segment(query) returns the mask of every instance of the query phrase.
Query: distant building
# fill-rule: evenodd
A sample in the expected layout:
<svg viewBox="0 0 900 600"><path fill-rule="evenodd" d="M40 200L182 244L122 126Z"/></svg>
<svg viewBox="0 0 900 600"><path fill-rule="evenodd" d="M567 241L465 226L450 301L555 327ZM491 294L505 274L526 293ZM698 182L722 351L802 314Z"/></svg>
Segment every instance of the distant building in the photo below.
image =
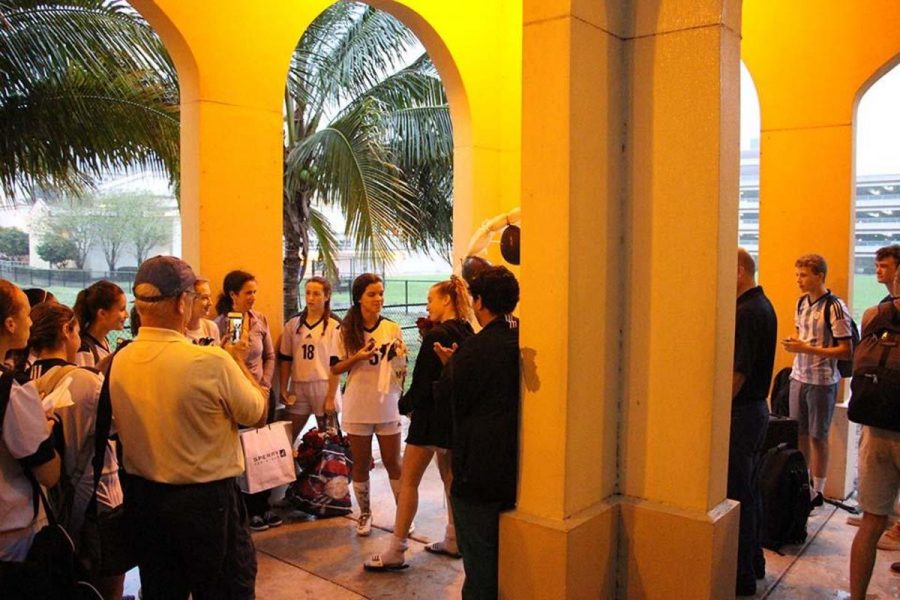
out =
<svg viewBox="0 0 900 600"><path fill-rule="evenodd" d="M858 176L856 180L855 205L855 273L874 274L873 264L875 251L880 247L894 243L900 244L900 174ZM759 183L759 148L741 151L739 213L739 244L757 257L759 247L759 212L760 206Z"/></svg>

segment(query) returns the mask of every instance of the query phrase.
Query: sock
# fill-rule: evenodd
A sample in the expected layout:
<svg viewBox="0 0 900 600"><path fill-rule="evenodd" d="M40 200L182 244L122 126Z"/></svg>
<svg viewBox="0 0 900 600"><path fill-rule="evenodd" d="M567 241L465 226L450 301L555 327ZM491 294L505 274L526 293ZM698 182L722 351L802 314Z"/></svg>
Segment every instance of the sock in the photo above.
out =
<svg viewBox="0 0 900 600"><path fill-rule="evenodd" d="M813 486L815 492L825 493L824 492L826 477L819 478L814 476L813 481L814 485Z"/></svg>
<svg viewBox="0 0 900 600"><path fill-rule="evenodd" d="M389 479L391 489L393 493L395 499L395 503L397 503L399 499L400 489L400 479Z"/></svg>
<svg viewBox="0 0 900 600"><path fill-rule="evenodd" d="M354 481L353 486L354 494L357 500L357 502L361 514L370 513L369 481L359 482Z"/></svg>

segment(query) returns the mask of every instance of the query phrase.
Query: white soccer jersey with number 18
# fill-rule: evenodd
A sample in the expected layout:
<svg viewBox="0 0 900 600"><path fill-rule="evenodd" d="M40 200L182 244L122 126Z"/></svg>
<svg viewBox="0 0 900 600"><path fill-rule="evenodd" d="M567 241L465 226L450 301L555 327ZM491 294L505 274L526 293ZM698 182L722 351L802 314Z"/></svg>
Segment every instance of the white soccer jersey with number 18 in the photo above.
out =
<svg viewBox="0 0 900 600"><path fill-rule="evenodd" d="M399 357L389 360L391 345L397 340L402 340L402 331L398 324L386 318L381 318L372 330L365 330L364 341L367 345L370 339L374 339L378 352L368 361L356 363L349 371L346 386L344 391L343 420L349 423L382 423L400 420L398 402L402 391L399 378L391 377L384 393L379 390L379 381L384 382L383 369L398 369L405 365L405 357ZM337 357L341 360L349 358L339 335L339 340Z"/></svg>
<svg viewBox="0 0 900 600"><path fill-rule="evenodd" d="M333 317L326 321L324 318L312 324L304 322L299 315L287 321L283 332L279 354L292 359L291 380L297 382L326 381L330 373L330 357L336 353L340 330L339 322Z"/></svg>

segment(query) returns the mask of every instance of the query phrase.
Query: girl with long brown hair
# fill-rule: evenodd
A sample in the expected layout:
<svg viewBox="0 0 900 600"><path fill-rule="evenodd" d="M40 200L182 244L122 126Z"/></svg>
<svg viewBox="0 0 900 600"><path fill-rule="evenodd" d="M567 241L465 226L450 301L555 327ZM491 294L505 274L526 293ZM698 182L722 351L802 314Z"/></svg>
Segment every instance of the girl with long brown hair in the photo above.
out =
<svg viewBox="0 0 900 600"><path fill-rule="evenodd" d="M339 378L330 371L330 357L335 354L341 323L332 315L330 306L332 289L327 279L315 275L307 281L305 288L305 308L285 324L279 349L281 398L291 423L294 439L299 435L311 414L315 415L320 431L325 427L325 413L338 412L340 405Z"/></svg>
<svg viewBox="0 0 900 600"><path fill-rule="evenodd" d="M400 457L400 441L401 425L398 407L406 365L406 350L399 325L381 315L384 299L384 284L379 276L366 272L356 278L351 286L352 304L341 325L341 335L337 354L332 359L332 373L338 375L347 372L348 376L344 393L343 431L348 435L353 459L351 478L360 513L357 526L358 536L367 536L371 533L372 517L369 499L369 471L373 435L377 437L383 463L387 471L392 491L396 500L399 494L401 470Z"/></svg>

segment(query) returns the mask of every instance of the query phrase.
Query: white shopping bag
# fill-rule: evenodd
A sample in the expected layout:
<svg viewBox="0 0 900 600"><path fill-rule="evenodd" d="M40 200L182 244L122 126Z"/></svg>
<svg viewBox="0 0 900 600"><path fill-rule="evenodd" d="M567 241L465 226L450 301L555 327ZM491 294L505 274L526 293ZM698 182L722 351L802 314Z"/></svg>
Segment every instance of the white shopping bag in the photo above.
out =
<svg viewBox="0 0 900 600"><path fill-rule="evenodd" d="M287 421L278 421L257 429L248 429L240 431L240 437L245 464L245 472L239 479L240 488L245 492L252 493L266 490L295 481L296 475L291 439L291 423Z"/></svg>

